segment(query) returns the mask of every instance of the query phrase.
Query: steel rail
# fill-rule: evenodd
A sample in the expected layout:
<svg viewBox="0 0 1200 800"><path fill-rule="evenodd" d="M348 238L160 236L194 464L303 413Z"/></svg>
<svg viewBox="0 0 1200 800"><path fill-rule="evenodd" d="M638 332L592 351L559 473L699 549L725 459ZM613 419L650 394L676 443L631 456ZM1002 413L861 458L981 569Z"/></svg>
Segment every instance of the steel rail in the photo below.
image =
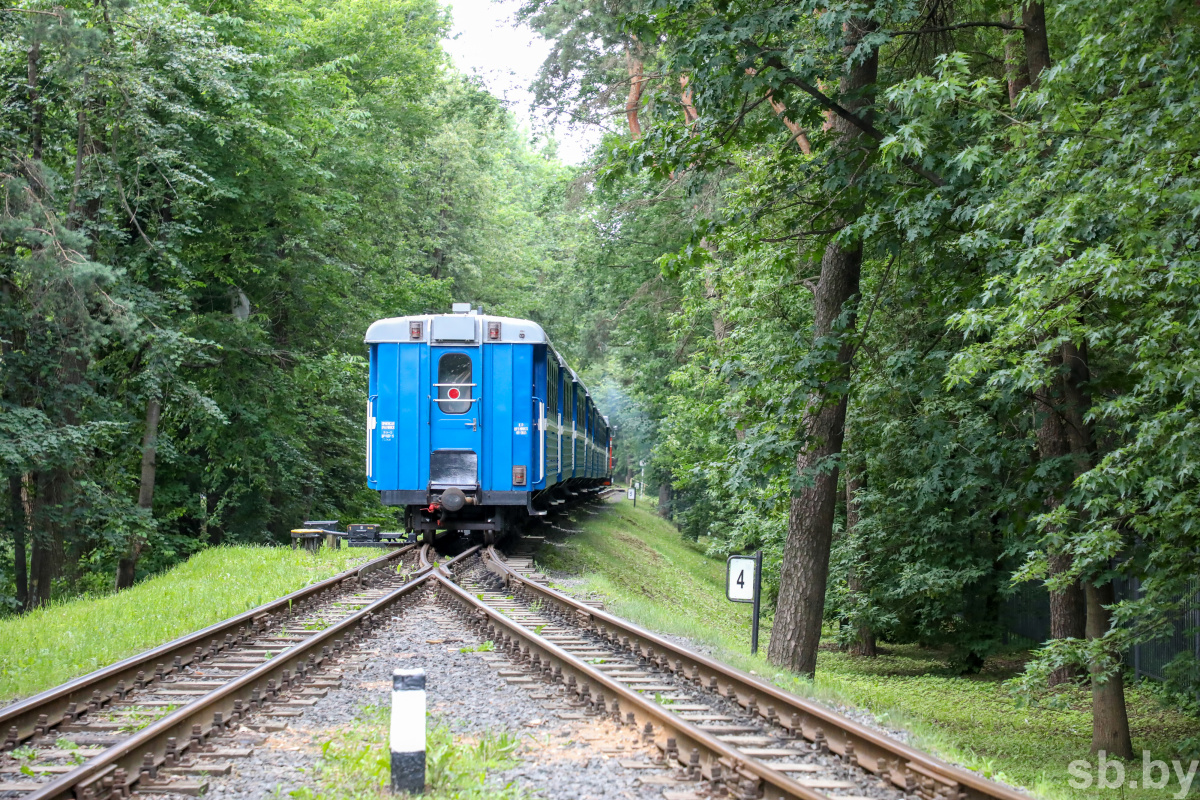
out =
<svg viewBox="0 0 1200 800"><path fill-rule="evenodd" d="M824 795L805 787L785 774L740 753L734 748L618 682L601 671L501 613L462 588L458 584L435 571L433 575L440 588L460 604L467 619L482 627L496 631L497 639L503 631L510 640L524 642L524 647L507 642L504 646L516 661L536 664L531 668L543 673L553 669L554 680L574 678L576 688L585 700L597 689L601 700L612 696L618 704L610 711L606 703L601 713L611 714L622 723L637 725L645 740L654 739L656 730L675 740L674 754L665 743L656 742L666 755L686 767L692 749L709 755L708 763L701 762L701 774L712 779L713 765L718 762L741 780L751 780L766 791L760 796L771 799L828 800Z"/></svg>
<svg viewBox="0 0 1200 800"><path fill-rule="evenodd" d="M213 639L222 640L225 635L237 635L242 627L253 629L268 616L333 589L343 582L356 579L360 585L368 574L386 568L416 545L408 545L361 565L300 589L283 597L168 642L0 709L0 735L9 734L14 726L17 730L16 741L23 741L34 734L40 716L45 715L50 728L61 723L70 704L85 706L97 690L107 702L121 683L133 687L139 672L146 673L145 684L153 684L155 666L164 664L164 676L175 672L174 658L179 656L181 666L191 665L195 655L195 648L205 646Z"/></svg>
<svg viewBox="0 0 1200 800"><path fill-rule="evenodd" d="M777 724L793 734L814 742L821 733L832 752L844 756L851 745L860 765L879 775L886 770L892 783L902 790L915 791L923 779L932 781L937 789L926 794L963 792L966 800L1028 800L1028 796L963 768L957 767L888 737L846 717L746 673L671 642L662 637L527 578L508 567L493 546L488 548L484 561L489 569L503 578L507 587L516 586L575 618L580 627L592 630L606 640L622 644L626 636L635 652L694 683L725 690L725 696L749 712L768 719L777 714Z"/></svg>
<svg viewBox="0 0 1200 800"><path fill-rule="evenodd" d="M481 550L485 545L475 545L462 553L440 564L435 560L439 555L434 544L426 543L421 546L419 553L419 569L435 569L447 577L453 577L451 566L461 566L468 556L473 555Z"/></svg>
<svg viewBox="0 0 1200 800"><path fill-rule="evenodd" d="M124 770L125 780L117 796L128 796L128 788L145 776L141 769L149 760L156 769L166 762L166 751L170 738L181 744L173 755L178 757L192 748L202 746L207 739L224 734L225 727L238 721L233 712L240 708L253 711L272 699L271 686L284 687L283 675L302 664L311 664L319 669L326 659L350 645L347 637L368 632L379 612L414 593L434 575L432 569L419 571L412 579L320 632L153 723L130 737L109 747L71 772L62 775L20 800L91 800L102 800L108 792L95 790L103 787L102 781ZM466 558L479 550L477 546L457 558ZM221 714L222 724L218 728L215 716Z"/></svg>

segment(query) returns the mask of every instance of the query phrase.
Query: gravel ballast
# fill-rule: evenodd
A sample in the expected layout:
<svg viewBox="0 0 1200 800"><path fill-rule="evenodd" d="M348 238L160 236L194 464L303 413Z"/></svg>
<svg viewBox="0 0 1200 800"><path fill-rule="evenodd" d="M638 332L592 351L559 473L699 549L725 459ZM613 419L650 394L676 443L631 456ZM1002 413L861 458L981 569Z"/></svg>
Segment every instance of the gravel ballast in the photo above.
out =
<svg viewBox="0 0 1200 800"><path fill-rule="evenodd" d="M497 786L514 781L534 795L551 798L663 798L663 788L673 788L672 796L689 785L674 783L663 769L634 769L621 766L621 761L640 761L649 766L649 749L638 742L635 732L579 715L549 694L544 684L511 684L499 672L512 668L507 660L495 652L459 652L482 642L430 600L385 623L371 641L348 655L341 664L342 684L297 717L286 718L287 729L261 734L243 730L242 741L255 744L252 756L231 760L231 775L208 777L207 796L221 800L256 800L287 797L290 791L315 786L314 768L322 745L350 726L364 706L389 704L393 668L425 668L429 714L450 727L457 741L506 730L521 736L516 766L488 777ZM260 716L251 721L285 721Z"/></svg>

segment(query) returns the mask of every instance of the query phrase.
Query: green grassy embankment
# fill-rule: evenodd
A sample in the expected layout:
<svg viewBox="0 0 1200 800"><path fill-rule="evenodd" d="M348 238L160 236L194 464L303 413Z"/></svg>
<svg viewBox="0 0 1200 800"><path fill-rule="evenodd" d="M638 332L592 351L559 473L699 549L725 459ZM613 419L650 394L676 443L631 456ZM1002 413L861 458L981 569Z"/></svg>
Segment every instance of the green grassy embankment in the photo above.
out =
<svg viewBox="0 0 1200 800"><path fill-rule="evenodd" d="M552 537L536 554L541 568L575 577L560 580L569 591L600 594L612 612L655 631L685 636L713 651L720 660L770 679L784 688L832 704L850 705L871 710L884 725L912 732L916 746L979 772L1050 798L1133 800L1164 800L1179 793L1179 781L1173 777L1167 789L1141 788L1143 748L1169 764L1181 739L1196 735L1198 720L1162 705L1146 687L1126 688L1137 761L1128 765L1127 780L1137 780L1140 788L1076 789L1068 784L1067 765L1078 758L1090 761L1093 771L1097 760L1089 754L1091 723L1088 694L1082 689L1057 694L1057 707L1020 707L1002 683L1021 670L1026 653L1011 653L989 659L980 675L960 676L949 671L947 653L908 645L881 644L881 655L875 659L853 658L827 643L820 652L815 683L769 665L763 656L749 657L750 606L730 603L724 597L724 560L705 556L700 546L683 540L674 526L656 516L652 508L623 501L606 506L597 515L579 514L576 519L580 533ZM759 654L767 652L770 619L763 619ZM1200 774L1190 794L1200 794Z"/></svg>
<svg viewBox="0 0 1200 800"><path fill-rule="evenodd" d="M183 564L119 593L59 602L18 617L0 620L0 704L30 695L270 601L382 554L380 550L323 549L317 554L280 547L241 547L214 547L197 554Z"/></svg>

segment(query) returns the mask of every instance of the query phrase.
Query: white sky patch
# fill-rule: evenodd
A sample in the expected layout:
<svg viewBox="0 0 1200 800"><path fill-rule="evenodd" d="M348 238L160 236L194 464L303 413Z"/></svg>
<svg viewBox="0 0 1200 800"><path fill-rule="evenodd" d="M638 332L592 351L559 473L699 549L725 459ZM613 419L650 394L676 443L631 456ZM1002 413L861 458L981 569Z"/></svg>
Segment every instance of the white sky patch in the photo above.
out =
<svg viewBox="0 0 1200 800"><path fill-rule="evenodd" d="M533 96L529 90L539 68L550 51L551 44L527 26L517 24L514 18L520 4L519 0L447 0L452 16L452 34L443 44L461 72L479 75L490 92L506 102L521 123L542 134L548 133L548 125L543 117L534 115L532 108ZM554 132L560 159L569 164L580 164L600 138L600 131L559 125Z"/></svg>

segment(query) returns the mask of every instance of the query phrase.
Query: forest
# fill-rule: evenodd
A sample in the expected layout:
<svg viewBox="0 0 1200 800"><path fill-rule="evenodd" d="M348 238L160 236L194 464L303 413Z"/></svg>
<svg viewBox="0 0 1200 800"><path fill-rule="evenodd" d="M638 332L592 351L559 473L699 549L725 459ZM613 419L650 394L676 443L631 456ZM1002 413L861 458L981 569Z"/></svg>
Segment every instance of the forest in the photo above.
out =
<svg viewBox="0 0 1200 800"><path fill-rule="evenodd" d="M1130 648L1199 627L1200 231L1200 5L1180 0L846 0L525 0L517 16L554 45L533 89L546 115L605 131L585 165L562 165L552 139L529 131L475 79L457 72L441 48L452 11L432 0L108 0L57 5L28 0L0 11L0 192L2 525L0 601L9 614L84 592L113 592L219 542L280 542L304 518L394 522L362 478L366 325L384 315L446 311L453 299L543 323L618 428L619 476L643 469L665 515L715 555L764 549L772 613L771 662L813 674L823 631L865 659L885 640L949 648L955 668L970 674L1007 641L1002 610L1030 586L1048 593L1049 631L1019 683L1031 698L1071 682L1092 690L1094 750L1133 755L1124 697ZM1164 668L1167 689L1193 710L1200 681L1196 652L1182 652Z"/></svg>

